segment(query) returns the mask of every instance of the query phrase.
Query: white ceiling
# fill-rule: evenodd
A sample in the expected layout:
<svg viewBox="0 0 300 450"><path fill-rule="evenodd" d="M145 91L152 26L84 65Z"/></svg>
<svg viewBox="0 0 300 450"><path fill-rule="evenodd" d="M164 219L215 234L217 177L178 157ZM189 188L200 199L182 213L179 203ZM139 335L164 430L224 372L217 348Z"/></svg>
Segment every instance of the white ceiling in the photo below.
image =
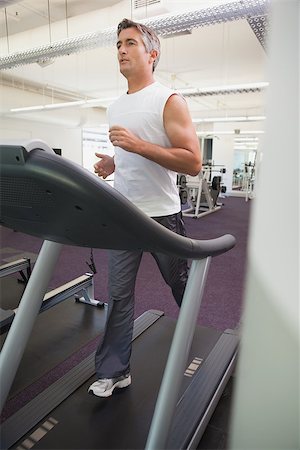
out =
<svg viewBox="0 0 300 450"><path fill-rule="evenodd" d="M51 23L66 19L66 15L69 18L84 14L91 11L112 6L120 1L118 0L48 0L16 0L0 0L0 7L6 10L9 32L10 35L25 31L45 25L48 25L50 16ZM5 13L3 10L0 20L0 36L6 36L6 26Z"/></svg>
<svg viewBox="0 0 300 450"><path fill-rule="evenodd" d="M248 84L266 81L266 53L246 19L194 28L189 35L161 38L162 54L156 73L157 80L177 89L188 88L199 89L225 85ZM126 84L119 73L115 47L110 46L93 49L55 59L53 64L43 67L35 63L0 71L0 82L5 85L19 85L24 89L60 93L60 98L70 100L115 97L124 91ZM16 52L12 42L18 42L18 36L27 36L23 32L31 33L44 30L40 42L36 41L32 48L47 43L50 33L55 41L55 24L72 25L82 23L76 34L96 30L98 18L103 13L108 20L107 25L115 27L127 10L127 18L132 15L134 4L131 0L28 0L18 1L0 0L0 27L2 34L1 56L8 56L8 47L13 48L10 53ZM200 96L188 98L189 107L194 118L233 116L260 116L265 114L265 91L259 92L226 95ZM192 9L229 3L233 0L200 0L196 1L162 0L170 12L189 8ZM151 7L139 8L145 19L151 15ZM66 39L65 34L58 39Z"/></svg>

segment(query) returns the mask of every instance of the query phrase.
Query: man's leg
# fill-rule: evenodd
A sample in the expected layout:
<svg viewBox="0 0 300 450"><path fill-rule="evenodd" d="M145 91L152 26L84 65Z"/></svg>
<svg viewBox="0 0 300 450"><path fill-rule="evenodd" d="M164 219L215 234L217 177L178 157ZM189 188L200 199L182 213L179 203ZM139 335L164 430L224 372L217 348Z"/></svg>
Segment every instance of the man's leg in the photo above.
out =
<svg viewBox="0 0 300 450"><path fill-rule="evenodd" d="M116 378L129 372L134 318L134 294L136 277L142 256L142 251L123 251L111 250L109 256L109 298L107 318L104 336L98 347L95 359L96 371L98 379L107 378Z"/></svg>
<svg viewBox="0 0 300 450"><path fill-rule="evenodd" d="M165 281L171 288L174 297L179 307L182 301L183 296L188 276L188 265L187 260L159 253L152 253L152 254L156 261ZM174 232L183 236L186 236L185 228L181 212L168 216L153 218L159 223Z"/></svg>

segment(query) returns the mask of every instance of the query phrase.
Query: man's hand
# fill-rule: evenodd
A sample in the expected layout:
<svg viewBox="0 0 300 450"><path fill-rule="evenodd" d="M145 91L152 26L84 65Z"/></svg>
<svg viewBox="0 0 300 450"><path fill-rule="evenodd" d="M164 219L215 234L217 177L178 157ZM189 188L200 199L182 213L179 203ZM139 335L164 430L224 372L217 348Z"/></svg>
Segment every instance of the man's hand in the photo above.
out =
<svg viewBox="0 0 300 450"><path fill-rule="evenodd" d="M112 126L109 131L109 136L110 140L114 146L117 146L122 148L127 151L135 153L139 152L138 151L140 146L141 140L130 131L128 129L118 126Z"/></svg>
<svg viewBox="0 0 300 450"><path fill-rule="evenodd" d="M98 162L94 164L94 171L98 176L103 178L104 179L105 179L115 171L115 169L114 158L110 156L105 154L95 153L95 154L98 158L102 158Z"/></svg>

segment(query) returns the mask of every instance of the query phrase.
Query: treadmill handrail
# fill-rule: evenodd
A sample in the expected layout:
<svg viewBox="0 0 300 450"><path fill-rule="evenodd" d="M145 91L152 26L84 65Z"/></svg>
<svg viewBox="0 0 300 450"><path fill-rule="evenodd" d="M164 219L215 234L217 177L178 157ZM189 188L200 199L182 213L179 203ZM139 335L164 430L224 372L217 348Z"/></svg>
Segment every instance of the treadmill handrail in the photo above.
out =
<svg viewBox="0 0 300 450"><path fill-rule="evenodd" d="M37 236L43 239L64 244L94 248L115 249L140 249L151 252L156 251L186 258L200 259L221 254L231 249L235 244L235 238L229 234L209 240L198 240L181 236L163 227L145 214L110 185L79 165L53 153L46 151L40 140L21 145L0 143L1 167L0 171L1 191L1 223L18 231Z"/></svg>

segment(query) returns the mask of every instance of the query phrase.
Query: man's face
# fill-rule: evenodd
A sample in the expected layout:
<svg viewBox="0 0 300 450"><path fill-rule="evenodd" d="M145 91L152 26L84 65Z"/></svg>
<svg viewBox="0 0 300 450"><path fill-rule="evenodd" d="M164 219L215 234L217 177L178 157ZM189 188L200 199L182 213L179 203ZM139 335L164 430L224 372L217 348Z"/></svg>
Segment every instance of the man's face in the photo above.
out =
<svg viewBox="0 0 300 450"><path fill-rule="evenodd" d="M153 56L153 52L147 52L140 33L135 27L122 30L119 35L117 44L118 54L118 59L120 68L120 72L127 78L127 77L136 73L141 75L144 72L150 70L152 73Z"/></svg>

